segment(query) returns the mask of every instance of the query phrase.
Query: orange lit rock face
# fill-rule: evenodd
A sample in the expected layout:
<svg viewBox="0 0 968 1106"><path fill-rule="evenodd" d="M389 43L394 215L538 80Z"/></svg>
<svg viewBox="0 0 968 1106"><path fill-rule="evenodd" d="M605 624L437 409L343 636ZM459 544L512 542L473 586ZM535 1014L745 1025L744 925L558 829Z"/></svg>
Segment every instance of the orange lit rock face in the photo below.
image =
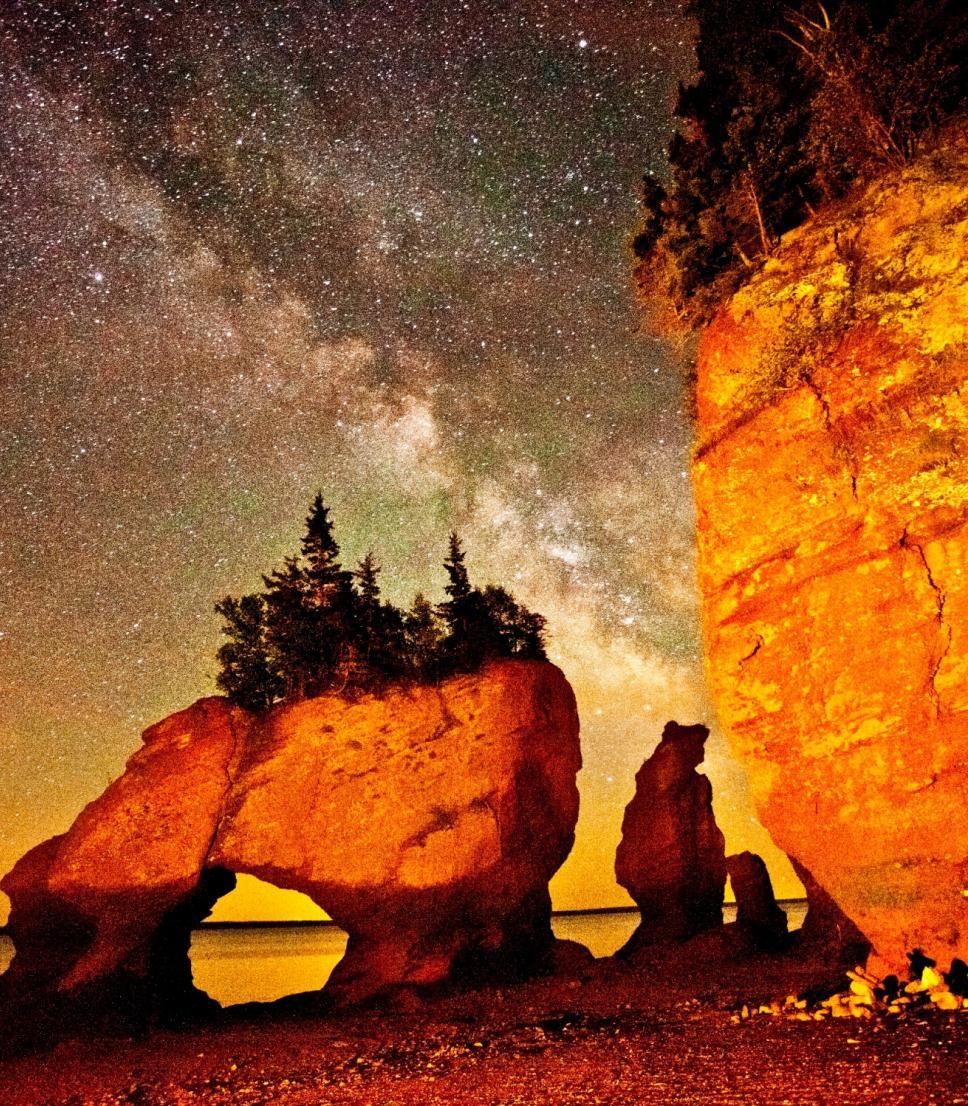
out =
<svg viewBox="0 0 968 1106"><path fill-rule="evenodd" d="M735 751L748 767L761 818L780 847L797 859L860 927L882 959L897 968L914 946L941 958L968 954L968 471L968 207L968 143L959 142L786 237L773 261L726 306L701 339L698 367L699 442L693 466L708 669L718 712Z"/></svg>
<svg viewBox="0 0 968 1106"><path fill-rule="evenodd" d="M559 669L542 662L505 662L441 685L351 702L328 696L278 708L256 717L219 699L207 699L149 729L122 777L83 811L69 832L29 852L1 883L12 901L11 930L18 952L0 987L7 1004L32 995L35 1006L62 1007L62 1014L129 1009L146 1018L205 1007L207 1000L192 988L187 953L190 929L243 872L308 894L349 932L349 948L326 990L341 1002L358 1000L402 984L427 984L482 972L511 973L532 968L551 948L549 879L569 853L578 812L579 725L573 693Z"/></svg>

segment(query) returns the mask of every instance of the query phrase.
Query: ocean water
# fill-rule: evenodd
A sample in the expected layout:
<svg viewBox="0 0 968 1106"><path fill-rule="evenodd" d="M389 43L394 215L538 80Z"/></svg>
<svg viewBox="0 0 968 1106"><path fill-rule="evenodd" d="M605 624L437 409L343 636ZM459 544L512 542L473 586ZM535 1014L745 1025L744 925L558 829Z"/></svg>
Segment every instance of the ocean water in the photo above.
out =
<svg viewBox="0 0 968 1106"><path fill-rule="evenodd" d="M287 927L256 926L237 928L202 927L193 934L191 954L195 984L225 1006L247 1001L269 1001L295 992L315 990L323 986L345 950L346 934L336 926L302 925ZM553 930L559 938L579 941L599 957L611 955L628 939L639 921L637 912L561 915L553 918ZM783 903L791 930L799 927L807 910L804 902ZM14 952L11 940L0 936L0 972L5 971ZM733 921L736 907L729 905L724 908L724 920Z"/></svg>

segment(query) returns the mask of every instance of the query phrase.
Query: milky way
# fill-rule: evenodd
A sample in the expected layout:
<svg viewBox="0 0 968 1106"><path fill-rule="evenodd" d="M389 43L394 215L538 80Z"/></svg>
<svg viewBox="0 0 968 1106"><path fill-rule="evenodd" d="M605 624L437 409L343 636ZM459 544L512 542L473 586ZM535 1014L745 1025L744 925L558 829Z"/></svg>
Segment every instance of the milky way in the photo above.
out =
<svg viewBox="0 0 968 1106"><path fill-rule="evenodd" d="M551 619L552 650L579 692L586 766L578 849L556 886L559 905L623 901L609 868L633 774L668 717L709 717L701 676L687 464L690 436L681 371L673 350L641 332L629 285L626 243L636 215L636 179L660 165L676 86L693 64L681 5L635 2L385 3L291 0L285 3L24 2L4 6L0 106L0 307L3 509L0 525L0 688L4 745L1 870L25 848L66 824L123 764L142 725L212 690L216 597L245 590L297 540L307 502L318 486L331 504L347 562L374 547L391 597L406 602L418 588L439 596L445 534L454 526L464 535L474 578L505 583ZM737 769L717 742L710 763L731 844L762 846Z"/></svg>

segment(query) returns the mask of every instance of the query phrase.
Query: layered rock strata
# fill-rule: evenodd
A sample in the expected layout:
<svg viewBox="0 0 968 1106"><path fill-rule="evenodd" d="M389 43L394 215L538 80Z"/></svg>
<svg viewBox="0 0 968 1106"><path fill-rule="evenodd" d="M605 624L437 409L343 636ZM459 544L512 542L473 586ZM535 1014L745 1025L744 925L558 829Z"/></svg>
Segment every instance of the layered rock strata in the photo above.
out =
<svg viewBox="0 0 968 1106"><path fill-rule="evenodd" d="M968 144L962 134L907 169L882 180L786 236L772 259L723 309L701 337L698 359L698 444L692 469L698 512L699 566L709 678L721 721L734 750L748 770L760 818L780 847L802 864L871 942L885 969L900 970L915 946L942 960L968 953L968 396Z"/></svg>

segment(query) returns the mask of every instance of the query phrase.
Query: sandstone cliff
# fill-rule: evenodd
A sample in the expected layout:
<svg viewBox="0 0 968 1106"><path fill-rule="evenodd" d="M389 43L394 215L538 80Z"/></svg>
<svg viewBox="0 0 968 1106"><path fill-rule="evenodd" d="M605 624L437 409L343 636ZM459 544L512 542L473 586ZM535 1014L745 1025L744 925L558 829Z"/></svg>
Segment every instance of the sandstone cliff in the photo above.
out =
<svg viewBox="0 0 968 1106"><path fill-rule="evenodd" d="M803 865L864 932L882 959L897 969L914 946L941 958L968 953L968 398L968 139L956 135L942 149L789 234L765 269L722 310L701 338L698 361L699 442L693 465L708 671L718 711L733 748L748 768L760 816L779 846Z"/></svg>
<svg viewBox="0 0 968 1106"><path fill-rule="evenodd" d="M83 811L69 831L29 852L0 884L12 901L10 928L18 954L0 985L0 1004L60 1025L78 1020L135 1022L176 1017L206 1008L210 1001L193 988L187 954L191 928L243 872L307 894L349 932L348 950L326 989L335 1001L358 1001L395 987L527 972L551 951L549 879L570 852L578 810L579 724L573 694L561 671L547 663L509 661L445 683L352 702L325 696L252 715L220 698L202 701L150 728L121 778Z"/></svg>

